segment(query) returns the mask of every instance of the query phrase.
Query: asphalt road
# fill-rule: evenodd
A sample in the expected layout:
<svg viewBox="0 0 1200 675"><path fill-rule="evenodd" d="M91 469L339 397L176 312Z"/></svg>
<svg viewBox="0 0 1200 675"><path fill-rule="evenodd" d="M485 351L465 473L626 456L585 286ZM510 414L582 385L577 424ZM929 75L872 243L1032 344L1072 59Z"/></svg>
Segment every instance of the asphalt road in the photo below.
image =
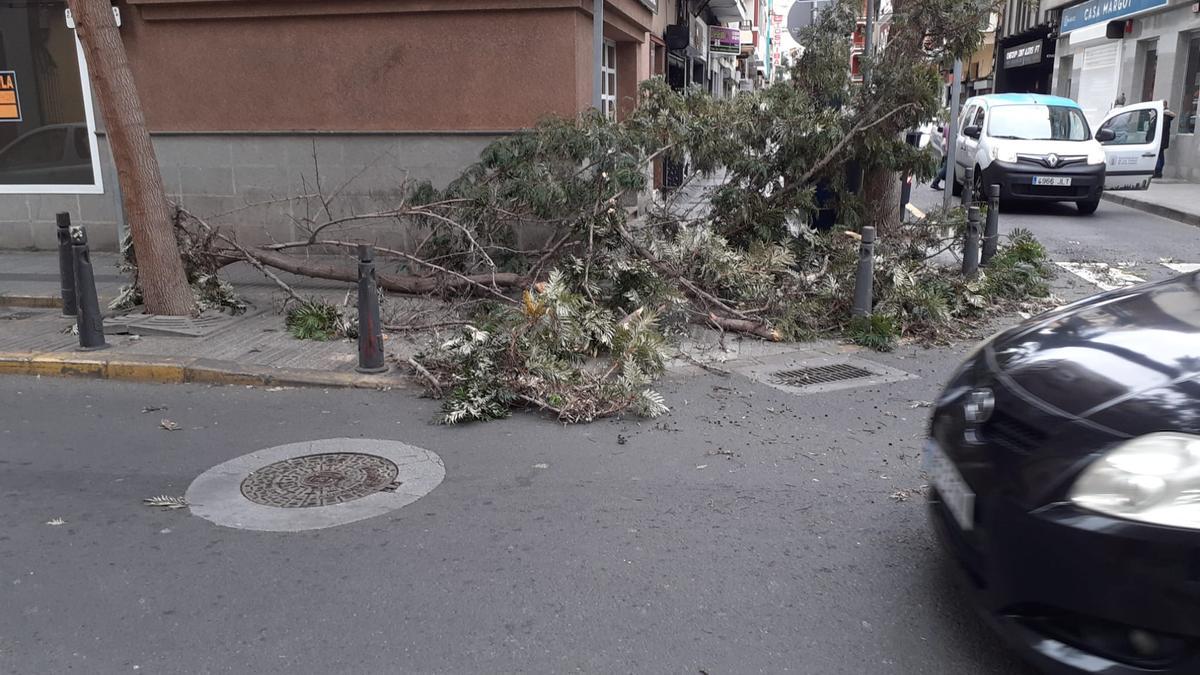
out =
<svg viewBox="0 0 1200 675"><path fill-rule="evenodd" d="M951 578L950 564L933 541L924 512L919 456L928 410L913 404L932 399L966 347L865 356L916 375L916 380L798 397L742 378L709 374L673 375L661 387L675 410L661 421L608 421L568 428L527 413L502 422L449 428L432 424L437 404L408 391L365 392L138 385L80 380L0 378L0 673L356 673L591 672L1026 675L1030 672L983 625ZM446 466L446 481L425 497L395 513L331 529L293 534L258 533L219 527L183 511L160 511L140 504L154 494L181 495L194 477L216 464L268 446L336 436L401 440L439 453ZM1029 227L1048 244L1056 259L1200 258L1195 229L1105 203L1093 218L1076 218L1068 207L1004 214L1004 228ZM159 426L164 416L181 425L177 432Z"/></svg>

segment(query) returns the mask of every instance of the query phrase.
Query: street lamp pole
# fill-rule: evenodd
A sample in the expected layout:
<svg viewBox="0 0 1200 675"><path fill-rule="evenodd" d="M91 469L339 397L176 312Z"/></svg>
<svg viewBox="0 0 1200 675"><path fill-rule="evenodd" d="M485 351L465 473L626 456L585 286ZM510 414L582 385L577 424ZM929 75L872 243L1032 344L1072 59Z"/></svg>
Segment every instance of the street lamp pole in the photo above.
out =
<svg viewBox="0 0 1200 675"><path fill-rule="evenodd" d="M944 209L950 209L953 201L953 188L955 180L955 172L956 151L958 136L961 79L962 75L962 59L956 59L954 63L952 80L950 89L951 93L949 127L947 131L945 144L946 178L946 188L944 196Z"/></svg>
<svg viewBox="0 0 1200 675"><path fill-rule="evenodd" d="M604 40L603 36L604 16L604 0L593 0L593 49L594 55L592 104L598 111L603 111L603 99L602 95L604 74L603 67Z"/></svg>

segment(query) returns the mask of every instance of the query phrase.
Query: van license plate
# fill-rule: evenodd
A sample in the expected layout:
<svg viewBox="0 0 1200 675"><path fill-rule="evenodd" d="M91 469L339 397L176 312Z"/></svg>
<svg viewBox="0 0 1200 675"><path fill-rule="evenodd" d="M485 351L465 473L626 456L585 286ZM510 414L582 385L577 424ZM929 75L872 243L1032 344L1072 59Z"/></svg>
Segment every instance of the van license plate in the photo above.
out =
<svg viewBox="0 0 1200 675"><path fill-rule="evenodd" d="M1034 185L1057 186L1072 186L1072 179L1069 177L1042 176L1034 176L1032 180Z"/></svg>

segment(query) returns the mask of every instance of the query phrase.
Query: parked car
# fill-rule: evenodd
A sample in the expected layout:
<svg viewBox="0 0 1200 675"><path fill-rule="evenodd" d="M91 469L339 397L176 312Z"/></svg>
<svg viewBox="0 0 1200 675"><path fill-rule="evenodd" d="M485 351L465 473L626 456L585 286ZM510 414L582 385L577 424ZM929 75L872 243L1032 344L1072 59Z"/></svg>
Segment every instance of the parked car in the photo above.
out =
<svg viewBox="0 0 1200 675"><path fill-rule="evenodd" d="M954 192L959 194L968 168L973 168L976 194L982 194L985 185L999 184L1001 200L1073 201L1082 215L1094 213L1104 190L1147 189L1160 153L1162 101L1148 102L1115 109L1105 117L1094 136L1082 109L1071 99L1035 94L996 94L969 98L963 108L955 147Z"/></svg>
<svg viewBox="0 0 1200 675"><path fill-rule="evenodd" d="M49 185L88 185L94 182L93 167L87 126L82 124L56 124L39 127L18 137L0 149L0 184Z"/></svg>
<svg viewBox="0 0 1200 675"><path fill-rule="evenodd" d="M1127 675L1200 673L1200 272L1102 294L1032 319L987 341L959 368L935 404L925 456L933 488L930 501L932 520L986 617L1007 640L1047 673Z"/></svg>

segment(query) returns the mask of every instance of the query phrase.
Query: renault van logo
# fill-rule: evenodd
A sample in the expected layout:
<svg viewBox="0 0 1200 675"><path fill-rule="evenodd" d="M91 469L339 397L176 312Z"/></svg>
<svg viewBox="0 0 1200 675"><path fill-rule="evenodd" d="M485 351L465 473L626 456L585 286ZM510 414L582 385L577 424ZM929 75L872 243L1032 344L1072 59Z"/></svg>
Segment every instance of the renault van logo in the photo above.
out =
<svg viewBox="0 0 1200 675"><path fill-rule="evenodd" d="M1055 154L1051 153L1045 157L1045 161L1050 168L1055 168L1059 163L1059 157Z"/></svg>

